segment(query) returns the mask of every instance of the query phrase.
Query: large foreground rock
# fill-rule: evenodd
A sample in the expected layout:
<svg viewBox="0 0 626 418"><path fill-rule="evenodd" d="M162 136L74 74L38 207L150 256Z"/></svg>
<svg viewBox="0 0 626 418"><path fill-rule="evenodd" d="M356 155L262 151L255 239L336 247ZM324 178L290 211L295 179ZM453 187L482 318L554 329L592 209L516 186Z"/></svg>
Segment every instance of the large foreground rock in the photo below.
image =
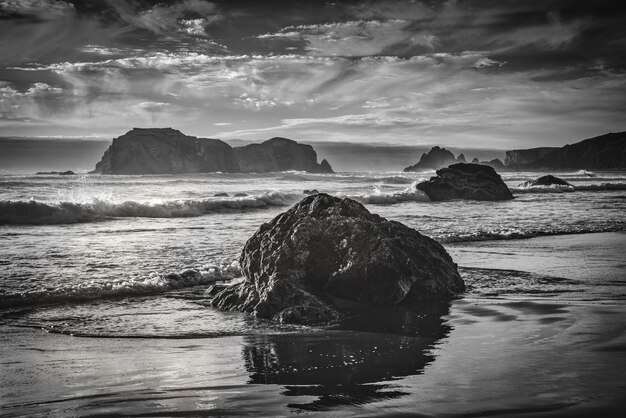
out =
<svg viewBox="0 0 626 418"><path fill-rule="evenodd" d="M322 173L333 173L330 165L325 159L318 165L317 155L312 147L286 138L273 138L263 143L234 148L219 139L201 138L186 135L177 130L169 128L155 128L143 129L136 128L115 139L96 166L94 172L104 174L164 174L218 172L234 173L239 172L266 172L294 170Z"/></svg>
<svg viewBox="0 0 626 418"><path fill-rule="evenodd" d="M307 197L293 207L262 226L247 242L240 257L240 262L245 280L218 293L212 302L214 306L224 309L252 312L258 317L289 323L309 324L326 322L340 317L332 298L338 298L382 305L418 304L423 300L447 299L464 289L464 284L452 259L439 243L400 223L387 220L370 212L359 203L350 199L341 199L322 193Z"/></svg>
<svg viewBox="0 0 626 418"><path fill-rule="evenodd" d="M427 181L419 183L416 188L425 192L431 200L436 201L458 199L485 200L502 200L513 199L512 194L502 179L492 167L476 164L459 163L436 171L437 176L431 178Z"/></svg>

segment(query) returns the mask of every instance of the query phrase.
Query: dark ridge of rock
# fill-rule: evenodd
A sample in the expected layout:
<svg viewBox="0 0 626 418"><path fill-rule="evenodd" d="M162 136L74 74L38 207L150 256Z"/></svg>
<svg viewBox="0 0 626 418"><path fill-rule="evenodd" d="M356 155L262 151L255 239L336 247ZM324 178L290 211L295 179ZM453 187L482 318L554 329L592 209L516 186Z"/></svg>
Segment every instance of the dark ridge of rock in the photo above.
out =
<svg viewBox="0 0 626 418"><path fill-rule="evenodd" d="M474 164L480 164L480 162L478 158L476 157L473 158L471 163Z"/></svg>
<svg viewBox="0 0 626 418"><path fill-rule="evenodd" d="M70 170L69 170L61 172L62 171L55 171L41 172L37 172L36 175L60 175L64 176L69 175L75 175L76 173Z"/></svg>
<svg viewBox="0 0 626 418"><path fill-rule="evenodd" d="M484 161L480 162L480 164L489 166L493 168L498 171L506 170L506 167L502 161L497 158L489 161Z"/></svg>
<svg viewBox="0 0 626 418"><path fill-rule="evenodd" d="M274 138L259 144L253 144L245 147L233 148L221 140L188 136L175 129L167 128L151 128L145 129L136 128L119 137L114 139L112 144L105 152L93 173L110 174L165 174L215 172L260 172L294 170L301 170L315 172L333 172L328 162L317 164L317 156L312 147L284 138Z"/></svg>
<svg viewBox="0 0 626 418"><path fill-rule="evenodd" d="M317 194L320 192L316 189L305 189L304 191L303 189L303 194L310 195Z"/></svg>
<svg viewBox="0 0 626 418"><path fill-rule="evenodd" d="M556 185L560 186L575 187L568 182L562 179L552 175L546 175L538 178L534 180L528 181L521 184L520 183L520 187L544 186L551 186Z"/></svg>
<svg viewBox="0 0 626 418"><path fill-rule="evenodd" d="M508 151L505 162L508 167L520 169L626 169L626 131L617 133L611 133L588 139L559 148L539 148L527 150L520 150Z"/></svg>
<svg viewBox="0 0 626 418"><path fill-rule="evenodd" d="M407 172L411 172L429 170L436 170L440 168L446 167L457 162L457 160L452 153L444 148L440 148L439 146L435 146L427 153L423 153L419 162L411 166L407 167L402 171Z"/></svg>
<svg viewBox="0 0 626 418"><path fill-rule="evenodd" d="M512 167L512 168L525 165L531 163L540 159L551 152L558 149L558 147L541 147L539 148L535 148L523 150L518 150L506 151L504 164L508 167Z"/></svg>
<svg viewBox="0 0 626 418"><path fill-rule="evenodd" d="M422 301L448 299L465 288L455 263L439 243L400 223L388 220L369 212L362 204L350 199L342 199L322 193L307 197L287 211L262 226L247 242L239 259L245 280L220 291L212 301L213 306L223 309L251 312L260 318L266 318L286 323L311 324L332 321L341 315L332 298L338 298L378 305L418 304Z"/></svg>
<svg viewBox="0 0 626 418"><path fill-rule="evenodd" d="M110 174L163 174L213 172L219 171L226 172L237 172L238 168L232 148L224 142L217 139L200 138L184 135L180 131L169 128L151 128L145 129L136 128L115 139L100 161L96 166L95 173Z"/></svg>
<svg viewBox="0 0 626 418"><path fill-rule="evenodd" d="M459 199L482 200L504 200L513 199L512 194L502 179L492 167L476 164L459 163L436 171L437 176L432 177L427 181L419 183L416 188L426 193L432 201Z"/></svg>
<svg viewBox="0 0 626 418"><path fill-rule="evenodd" d="M250 195L246 193L236 193L235 192L234 197L247 197Z"/></svg>
<svg viewBox="0 0 626 418"><path fill-rule="evenodd" d="M463 153L460 153L457 158L456 160L457 162L461 162L466 163L466 158Z"/></svg>
<svg viewBox="0 0 626 418"><path fill-rule="evenodd" d="M320 164L317 163L317 155L312 146L298 143L286 138L276 137L258 144L251 144L246 146L233 148L241 172L268 172L293 170L304 171L319 173L333 172L328 162L325 160Z"/></svg>
<svg viewBox="0 0 626 418"><path fill-rule="evenodd" d="M214 197L229 197L228 193L222 192L214 194Z"/></svg>

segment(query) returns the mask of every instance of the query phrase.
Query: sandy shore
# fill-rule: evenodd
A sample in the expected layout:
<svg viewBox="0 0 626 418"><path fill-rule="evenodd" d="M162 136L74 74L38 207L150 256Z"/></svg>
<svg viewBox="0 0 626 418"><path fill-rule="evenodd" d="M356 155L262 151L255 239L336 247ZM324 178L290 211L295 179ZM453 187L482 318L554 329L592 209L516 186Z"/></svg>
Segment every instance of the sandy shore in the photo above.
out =
<svg viewBox="0 0 626 418"><path fill-rule="evenodd" d="M598 300L597 295L586 299L551 297L469 297L419 310L376 309L335 329L288 334L246 335L197 339L130 338L82 338L11 326L9 320L3 322L0 337L0 416L285 416L297 414L443 416L532 416L620 416L626 404L623 396L626 388L626 304L618 299ZM543 271L536 259L552 266L551 274L585 270L585 277L614 280L613 273L623 268L625 233L540 238L515 242L460 245L450 249L462 266L488 268L527 266L532 270ZM559 270L547 260L558 255L572 259ZM502 253L501 257L493 256L494 247Z"/></svg>

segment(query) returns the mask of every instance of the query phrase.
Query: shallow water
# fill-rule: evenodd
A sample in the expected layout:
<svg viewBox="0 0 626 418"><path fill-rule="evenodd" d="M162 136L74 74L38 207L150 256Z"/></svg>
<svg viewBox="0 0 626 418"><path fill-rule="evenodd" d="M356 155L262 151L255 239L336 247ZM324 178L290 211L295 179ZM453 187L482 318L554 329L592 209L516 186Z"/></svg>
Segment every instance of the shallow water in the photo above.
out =
<svg viewBox="0 0 626 418"><path fill-rule="evenodd" d="M341 415L413 414L467 416L584 411L587 407L606 415L623 402L626 330L626 262L624 174L575 172L559 174L580 190L526 189L517 186L537 173L509 173L503 175L517 198L506 202L431 202L411 185L427 175L400 173L341 173L334 175L279 173L259 175L208 174L181 176L0 176L0 400L0 415L98 415L285 415L323 411ZM358 313L331 328L281 326L239 313L217 311L209 307L210 297L205 292L214 281L239 280L238 256L247 238L261 225L303 197L303 189L314 189L361 200L371 211L413 227L443 243L457 263L469 290L459 300L415 309L373 309ZM230 197L213 196L226 191Z"/></svg>

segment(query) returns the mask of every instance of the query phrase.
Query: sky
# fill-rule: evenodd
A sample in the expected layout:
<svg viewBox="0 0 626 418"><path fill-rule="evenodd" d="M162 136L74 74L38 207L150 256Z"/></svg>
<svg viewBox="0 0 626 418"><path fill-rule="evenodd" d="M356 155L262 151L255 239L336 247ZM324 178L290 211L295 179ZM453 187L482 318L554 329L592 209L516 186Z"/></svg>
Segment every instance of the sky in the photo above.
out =
<svg viewBox="0 0 626 418"><path fill-rule="evenodd" d="M450 147L508 149L572 143L585 138L626 129L626 14L620 1L486 1L412 1L408 0L338 1L290 0L286 1L122 0L77 1L49 0L0 0L0 136L102 138L114 138L135 127L172 127L190 135L227 139L258 140L281 136L303 141L409 146L441 145Z"/></svg>

